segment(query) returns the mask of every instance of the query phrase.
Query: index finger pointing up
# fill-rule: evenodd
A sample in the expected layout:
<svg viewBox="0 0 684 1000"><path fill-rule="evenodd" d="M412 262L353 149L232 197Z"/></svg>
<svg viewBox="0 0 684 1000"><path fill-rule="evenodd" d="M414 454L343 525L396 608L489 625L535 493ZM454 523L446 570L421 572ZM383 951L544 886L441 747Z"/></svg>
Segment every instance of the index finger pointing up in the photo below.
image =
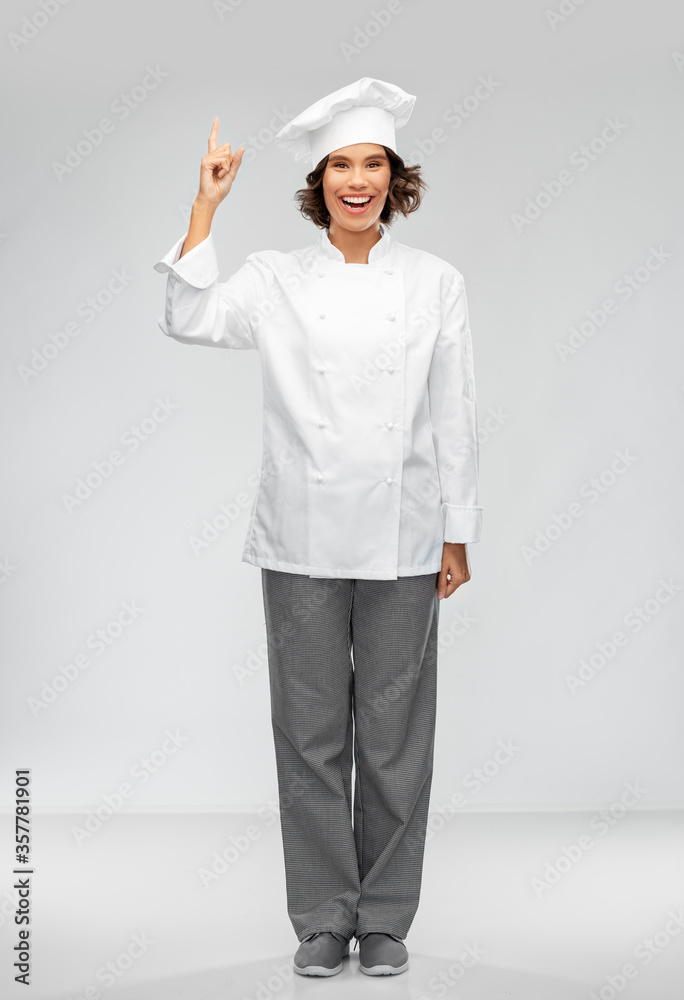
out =
<svg viewBox="0 0 684 1000"><path fill-rule="evenodd" d="M212 126L208 142L208 152L211 153L217 148L217 141L219 125L219 117L214 117Z"/></svg>

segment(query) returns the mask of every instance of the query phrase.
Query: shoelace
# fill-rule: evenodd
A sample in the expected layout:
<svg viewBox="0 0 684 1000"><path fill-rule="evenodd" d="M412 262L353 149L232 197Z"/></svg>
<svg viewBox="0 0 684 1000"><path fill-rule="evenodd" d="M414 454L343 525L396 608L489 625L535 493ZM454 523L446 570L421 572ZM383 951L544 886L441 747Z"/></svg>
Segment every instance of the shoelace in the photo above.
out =
<svg viewBox="0 0 684 1000"><path fill-rule="evenodd" d="M357 947L360 940L364 938L371 933L377 933L375 932L365 932L360 935L356 940L353 951L354 949L355 951ZM388 936L397 941L402 942L404 940L397 935L385 932L381 933L387 933L387 937Z"/></svg>
<svg viewBox="0 0 684 1000"><path fill-rule="evenodd" d="M343 935L336 932L314 932L303 939L306 941L313 939L323 933L331 933L340 940L348 943L349 940ZM360 940L366 937L368 934L374 932L364 932L358 937L355 936L355 942L353 950L357 949ZM398 941L402 941L403 939L393 934L388 934L388 936Z"/></svg>
<svg viewBox="0 0 684 1000"><path fill-rule="evenodd" d="M301 942L309 941L320 935L324 933L330 933L342 942L347 943L349 939L343 935L339 933L330 931L331 932L322 931L320 932L313 932L305 937Z"/></svg>

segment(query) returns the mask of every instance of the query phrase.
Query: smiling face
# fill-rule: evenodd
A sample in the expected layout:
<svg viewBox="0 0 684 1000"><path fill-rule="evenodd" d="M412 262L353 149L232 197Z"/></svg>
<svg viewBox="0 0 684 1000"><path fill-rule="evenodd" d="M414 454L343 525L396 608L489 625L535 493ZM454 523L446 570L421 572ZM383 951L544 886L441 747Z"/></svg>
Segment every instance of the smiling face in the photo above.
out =
<svg viewBox="0 0 684 1000"><path fill-rule="evenodd" d="M324 200L330 216L330 229L334 231L335 226L356 232L376 227L387 197L391 174L390 162L383 146L371 143L359 143L343 147L331 153L324 172L322 184Z"/></svg>

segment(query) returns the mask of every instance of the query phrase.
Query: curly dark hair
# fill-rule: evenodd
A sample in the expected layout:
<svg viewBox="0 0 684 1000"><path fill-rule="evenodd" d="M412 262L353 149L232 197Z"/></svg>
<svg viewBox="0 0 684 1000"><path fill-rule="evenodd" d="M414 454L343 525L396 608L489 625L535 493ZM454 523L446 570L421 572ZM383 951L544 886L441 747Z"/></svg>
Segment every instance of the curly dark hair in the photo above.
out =
<svg viewBox="0 0 684 1000"><path fill-rule="evenodd" d="M390 226L399 213L406 216L418 209L425 191L429 187L420 174L420 165L409 166L392 150L383 146L390 162L391 173L387 197L380 216L380 222ZM330 215L325 203L322 184L324 174L329 158L328 153L305 178L308 187L297 190L294 198L303 217L313 222L319 229L328 228L330 224Z"/></svg>

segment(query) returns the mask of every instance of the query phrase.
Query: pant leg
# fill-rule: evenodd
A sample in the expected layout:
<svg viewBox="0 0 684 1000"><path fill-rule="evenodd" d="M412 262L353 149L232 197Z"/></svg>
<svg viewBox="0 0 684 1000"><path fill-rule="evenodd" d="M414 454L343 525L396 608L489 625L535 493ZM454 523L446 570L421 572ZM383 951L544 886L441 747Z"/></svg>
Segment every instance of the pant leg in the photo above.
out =
<svg viewBox="0 0 684 1000"><path fill-rule="evenodd" d="M354 664L355 767L354 829L361 885L357 911L356 936L369 931L381 931L405 938L418 908L432 777L436 703L439 605L436 588L437 574L400 577L396 581L356 579L351 621Z"/></svg>
<svg viewBox="0 0 684 1000"><path fill-rule="evenodd" d="M352 821L352 795L351 780L353 733L352 706L353 679L350 640L350 621L353 580L312 579L308 576L261 568L267 636L270 691L289 917L300 942L313 931L333 930L351 937L355 929L360 884Z"/></svg>

